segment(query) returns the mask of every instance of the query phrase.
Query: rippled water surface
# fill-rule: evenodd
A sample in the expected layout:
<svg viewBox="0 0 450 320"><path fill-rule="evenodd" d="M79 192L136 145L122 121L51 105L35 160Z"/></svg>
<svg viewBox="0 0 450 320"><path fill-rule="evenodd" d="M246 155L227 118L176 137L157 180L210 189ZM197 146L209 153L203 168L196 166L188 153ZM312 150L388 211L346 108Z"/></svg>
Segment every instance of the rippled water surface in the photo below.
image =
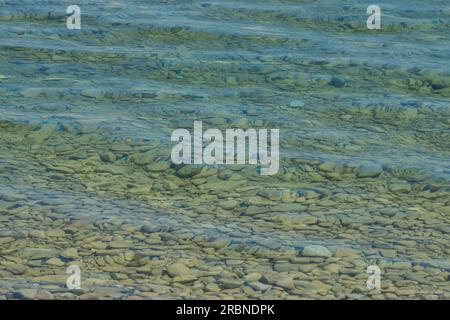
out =
<svg viewBox="0 0 450 320"><path fill-rule="evenodd" d="M76 1L0 1L0 292L0 298L31 298L20 288L31 288L32 298L143 298L166 297L189 298L383 298L449 299L450 134L450 5L449 1L389 1L377 3L382 9L382 30L368 30L366 25L368 1ZM192 130L194 121L203 121L205 128L275 128L280 130L280 170L275 176L261 176L255 166L181 166L170 163L171 132L179 127ZM65 267L76 263L82 267L85 292L65 290ZM382 290L369 291L365 286L367 266L375 264L383 270ZM73 3L81 6L81 30L67 30L65 9Z"/></svg>

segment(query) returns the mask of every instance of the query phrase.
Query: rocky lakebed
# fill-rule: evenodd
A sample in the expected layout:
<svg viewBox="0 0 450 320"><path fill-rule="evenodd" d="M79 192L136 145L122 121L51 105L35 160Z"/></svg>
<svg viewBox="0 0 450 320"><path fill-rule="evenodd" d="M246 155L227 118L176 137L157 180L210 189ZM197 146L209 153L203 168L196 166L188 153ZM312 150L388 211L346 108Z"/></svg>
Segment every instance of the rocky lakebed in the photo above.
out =
<svg viewBox="0 0 450 320"><path fill-rule="evenodd" d="M49 0L37 7L34 1L0 1L0 300L20 299L450 299L450 41L449 8L440 1L423 2L394 0L382 6L382 30L366 30L366 6L359 1L162 1L81 1L81 30L67 30L65 8L60 1ZM202 121L204 129L279 129L280 165L276 175L261 175L257 165L175 165L171 160L171 133L180 127L191 131L195 121ZM81 289L69 288L67 270L79 266ZM380 288L367 288L370 266L380 268Z"/></svg>

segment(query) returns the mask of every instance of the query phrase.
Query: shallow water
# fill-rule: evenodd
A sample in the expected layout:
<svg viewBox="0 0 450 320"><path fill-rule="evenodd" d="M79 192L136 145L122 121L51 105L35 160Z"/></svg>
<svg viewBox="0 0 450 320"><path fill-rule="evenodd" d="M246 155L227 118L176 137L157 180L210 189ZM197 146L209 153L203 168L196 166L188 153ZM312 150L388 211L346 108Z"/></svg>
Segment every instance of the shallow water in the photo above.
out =
<svg viewBox="0 0 450 320"><path fill-rule="evenodd" d="M449 298L450 92L450 5L444 1L391 1L379 4L382 11L382 30L366 30L366 1L81 1L82 30L68 30L65 25L65 5L58 1L0 1L0 151L2 155L0 163L0 298L24 297L21 288L36 288L37 298L152 298L156 297L211 298L406 298L429 299ZM192 128L194 121L203 121L205 128L280 128L281 169L276 176L262 177L254 166L180 167L170 163L170 135L175 128ZM64 289L65 266L80 263L83 273L83 292ZM382 270L382 290L367 290L365 268L376 263ZM302 250L310 244L327 247L331 256L309 256ZM169 268L176 262L189 267L190 274L176 274ZM29 252L30 248L50 249L44 257ZM70 257L61 252L74 247L78 253Z"/></svg>

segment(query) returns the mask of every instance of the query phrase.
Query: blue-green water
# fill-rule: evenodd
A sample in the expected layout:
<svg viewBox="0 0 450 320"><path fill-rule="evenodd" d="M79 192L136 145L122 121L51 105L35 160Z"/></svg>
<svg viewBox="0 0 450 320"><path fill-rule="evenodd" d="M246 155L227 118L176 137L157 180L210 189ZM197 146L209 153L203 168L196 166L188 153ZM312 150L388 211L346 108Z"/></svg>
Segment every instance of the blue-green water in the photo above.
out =
<svg viewBox="0 0 450 320"><path fill-rule="evenodd" d="M227 298L415 298L422 299L449 298L450 92L450 4L446 1L393 1L377 3L382 11L382 30L368 30L366 25L368 1L77 1L0 1L0 221L0 298L23 297L18 288L29 286L58 298L128 297ZM280 130L280 171L276 176L261 177L254 166L185 167L184 171L170 162L171 132L178 128L192 129L195 120L210 128L275 128ZM56 290L46 282L64 287L65 266L81 263L88 294ZM365 289L366 267L374 263L382 267L385 286L380 292ZM72 3L81 7L81 30L67 30L65 10ZM331 256L309 256L301 250L310 243L327 247ZM189 267L191 279L177 278L170 268L175 261ZM44 248L50 250L43 256L23 249ZM70 257L60 252L73 247L79 252ZM245 277L254 272L262 275L250 281Z"/></svg>

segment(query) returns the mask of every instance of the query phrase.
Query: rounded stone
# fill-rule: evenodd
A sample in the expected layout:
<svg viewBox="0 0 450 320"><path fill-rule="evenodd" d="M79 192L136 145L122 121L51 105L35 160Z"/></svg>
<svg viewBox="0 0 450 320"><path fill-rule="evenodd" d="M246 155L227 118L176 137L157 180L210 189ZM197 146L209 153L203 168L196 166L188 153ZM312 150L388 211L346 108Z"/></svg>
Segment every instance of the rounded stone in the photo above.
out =
<svg viewBox="0 0 450 320"><path fill-rule="evenodd" d="M332 254L326 247L318 245L306 245L302 251L302 256L311 257L322 257L327 258L332 256Z"/></svg>

